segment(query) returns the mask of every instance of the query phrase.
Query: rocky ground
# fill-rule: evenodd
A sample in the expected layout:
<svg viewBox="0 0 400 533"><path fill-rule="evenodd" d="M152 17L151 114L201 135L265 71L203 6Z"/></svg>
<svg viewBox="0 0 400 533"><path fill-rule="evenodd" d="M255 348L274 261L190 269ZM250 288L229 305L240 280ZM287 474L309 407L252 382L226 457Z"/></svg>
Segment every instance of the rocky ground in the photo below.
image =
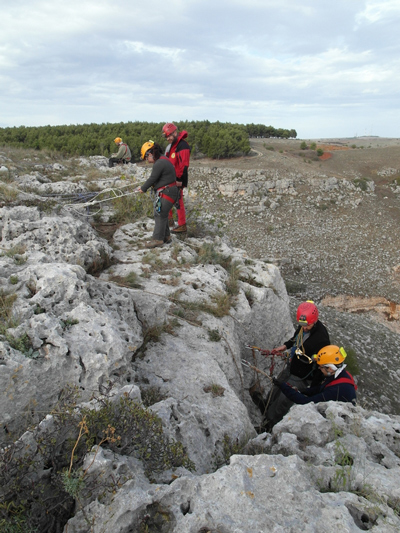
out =
<svg viewBox="0 0 400 533"><path fill-rule="evenodd" d="M194 161L192 172L193 205L201 198L203 208L219 221L234 244L245 249L249 256L278 264L291 297L292 316L300 300L312 299L318 304L322 319L328 327L332 341L354 351L362 362L363 370L358 378L365 391L371 390L371 397L381 390L380 402L382 410L391 410L381 381L386 380L388 372L397 383L397 364L399 356L400 250L400 139L363 138L349 140L321 141L316 143L332 156L322 161L315 157L315 152L299 150L300 141L257 139L251 141L254 156L233 161L208 162L204 160ZM395 393L395 412L399 412L400 404Z"/></svg>
<svg viewBox="0 0 400 533"><path fill-rule="evenodd" d="M257 155L235 161L212 162L214 172L204 176L202 180L212 180L215 173L218 180L231 169L231 175L240 181L260 179L290 179L292 183L286 190L271 192L269 200L262 202L256 191L252 196L237 191L231 195L213 195L203 200L203 207L226 223L224 229L236 244L246 249L251 257L270 259L278 263L291 292L319 300L327 295L376 296L400 303L400 235L398 231L400 219L400 193L396 184L400 184L400 140L375 140L373 146L367 138L364 149L333 150L331 159L324 161L310 159L299 149L300 141L287 141L256 139L251 142ZM336 177L338 184L321 187L321 181ZM201 160L193 163L195 174L207 165ZM361 188L370 184L374 188L364 193ZM351 187L356 180L360 187Z"/></svg>
<svg viewBox="0 0 400 533"><path fill-rule="evenodd" d="M372 222L360 239L357 214L378 208L391 192L392 213L397 212L397 166L379 166L376 180L366 179L354 167L346 177L332 170L323 174L314 152L280 152L257 141L255 156L235 161L236 168L194 160L188 204L188 234L153 252L143 247L154 226L153 219L132 215L136 203L128 204L129 218L118 226L110 222L115 201L84 208L80 202L101 190L113 197L145 179L150 167L143 165L108 170L105 157L57 161L57 154L30 153L18 160L0 151L0 232L2 237L0 260L3 333L0 340L1 437L7 445L29 426L14 446L1 448L0 497L5 503L3 515L34 526L34 530L102 533L140 531L178 533L288 531L303 523L305 532L341 530L399 531L399 418L400 406L397 392L400 379L396 265L390 246L381 246ZM253 360L245 344L274 347L293 332L292 317L299 299L314 297L334 341L354 350L357 357L358 406L336 402L295 406L270 434L255 435L260 416L247 393L256 373L241 362L243 357ZM102 417L106 402L119 406L111 418L103 419L98 431L108 422L112 437L99 436L100 446L78 452L78 428L86 427L86 415L67 426L64 410L48 411L69 386L75 385L85 406ZM162 435L181 442L193 464L165 462L160 469L144 465L154 455L147 439L157 436L156 454L165 461L165 453L158 453L161 436L148 428L148 418L139 407L140 423L135 429L132 409L126 416L116 416L123 403L145 401L162 422ZM345 246L356 246L351 269L346 262L334 261L328 249L338 231ZM357 251L366 240L375 254L384 249L388 270L380 272L378 259L356 262ZM270 360L255 355L256 365L268 371ZM385 237L398 251L396 231ZM145 454L140 444L141 430L145 431ZM347 234L350 227L358 234L355 242ZM286 286L276 265L286 272ZM288 209L294 223L285 225ZM266 377L263 383L266 394L271 384ZM313 257L319 256L319 268L314 268ZM346 215L346 224L335 224ZM242 249L232 247L240 241Z"/></svg>

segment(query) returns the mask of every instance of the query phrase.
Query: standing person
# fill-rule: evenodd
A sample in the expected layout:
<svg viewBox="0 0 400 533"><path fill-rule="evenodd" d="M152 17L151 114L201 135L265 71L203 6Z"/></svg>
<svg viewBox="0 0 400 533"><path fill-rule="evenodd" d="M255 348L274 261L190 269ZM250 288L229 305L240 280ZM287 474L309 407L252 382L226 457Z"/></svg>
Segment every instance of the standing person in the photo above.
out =
<svg viewBox="0 0 400 533"><path fill-rule="evenodd" d="M297 404L317 403L329 401L339 401L356 403L356 393L357 387L351 374L345 370L346 366L344 362L346 355L344 349L334 345L328 345L321 349L315 357L316 362L324 377L324 381L320 385L306 389L302 393L298 391L290 385L274 378L274 384L293 402Z"/></svg>
<svg viewBox="0 0 400 533"><path fill-rule="evenodd" d="M177 200L179 196L179 191L176 182L176 176L174 167L167 157L162 154L162 150L159 144L152 141L145 142L141 149L141 159L145 159L150 163L154 165L150 176L143 185L136 190L141 193L145 193L151 186L155 192L154 205L154 210L155 226L152 238L153 239L144 245L148 248L154 248L170 242L172 240L168 223L168 215L173 205Z"/></svg>
<svg viewBox="0 0 400 533"><path fill-rule="evenodd" d="M297 309L296 318L298 325L293 337L274 349L272 353L281 353L290 349L289 361L279 377L279 381L285 381L301 390L322 381L323 375L318 369L313 357L321 348L330 344L329 334L325 326L319 320L319 313L315 304L309 300L300 304ZM288 412L293 403L278 387L273 387L267 400L263 398L260 391L251 387L249 391L253 401L257 405L264 416L262 426L269 431Z"/></svg>
<svg viewBox="0 0 400 533"><path fill-rule="evenodd" d="M112 154L109 160L109 167L112 168L116 162L117 165L118 163L126 164L131 161L131 153L130 149L126 143L123 143L121 137L114 138L114 142L118 147L118 151L116 154Z"/></svg>
<svg viewBox="0 0 400 533"><path fill-rule="evenodd" d="M183 197L183 189L188 186L188 171L190 160L190 148L188 144L185 140L189 134L185 131L179 132L174 123L166 123L162 129L163 135L170 144L166 148L165 154L175 167L177 182L179 189L179 202L177 208L178 226L171 231L177 234L187 232L186 219L186 215ZM171 210L169 217L169 222L172 227L175 226Z"/></svg>

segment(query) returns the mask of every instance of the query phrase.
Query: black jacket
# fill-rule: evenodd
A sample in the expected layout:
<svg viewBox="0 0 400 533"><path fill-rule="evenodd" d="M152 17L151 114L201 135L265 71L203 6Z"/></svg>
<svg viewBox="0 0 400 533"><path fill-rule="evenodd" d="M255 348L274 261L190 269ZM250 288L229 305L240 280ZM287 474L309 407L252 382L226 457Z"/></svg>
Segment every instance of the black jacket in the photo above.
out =
<svg viewBox="0 0 400 533"><path fill-rule="evenodd" d="M302 326L298 326L293 337L284 343L288 349L291 349L294 345L311 358L315 354L317 354L320 349L330 344L329 334L325 326L318 320L310 331L309 337L305 340L303 344L296 346L298 340L297 338ZM290 364L290 373L301 378L311 377L311 376L315 370L316 364L312 364L305 358L300 358L293 354Z"/></svg>

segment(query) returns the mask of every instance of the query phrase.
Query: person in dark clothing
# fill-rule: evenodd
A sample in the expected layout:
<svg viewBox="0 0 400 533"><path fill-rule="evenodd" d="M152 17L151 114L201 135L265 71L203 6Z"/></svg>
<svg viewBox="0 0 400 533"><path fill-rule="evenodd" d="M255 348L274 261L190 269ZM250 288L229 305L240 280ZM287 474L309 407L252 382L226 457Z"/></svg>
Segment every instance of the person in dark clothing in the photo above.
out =
<svg viewBox="0 0 400 533"><path fill-rule="evenodd" d="M357 387L351 374L345 370L346 366L344 363L346 355L343 349L333 345L328 345L321 349L316 356L316 362L324 376L324 380L320 385L306 389L301 392L294 388L289 384L274 378L274 383L290 401L299 404L316 403L330 401L339 401L356 403L356 393Z"/></svg>
<svg viewBox="0 0 400 533"><path fill-rule="evenodd" d="M183 198L183 189L188 186L188 170L190 162L190 147L186 140L188 133L185 131L179 132L175 124L171 123L166 123L162 129L163 136L168 140L169 144L166 149L165 154L175 167L177 183L179 190L179 200L177 204L177 210L178 224L176 228L172 229L172 233L184 233L187 231L186 220L186 213ZM169 221L172 228L175 225L171 210L169 217Z"/></svg>
<svg viewBox="0 0 400 533"><path fill-rule="evenodd" d="M316 385L322 381L323 375L312 357L323 347L330 344L329 334L323 323L318 320L319 316L318 309L312 301L305 301L298 306L296 317L298 326L293 336L282 345L272 350L273 354L282 353L286 351L290 351L287 364L279 376L279 380L290 384L301 390L305 389L311 385ZM263 415L262 428L270 431L274 425L281 420L294 403L275 385L271 390L267 399L263 398L262 393L258 390L249 390L252 400L258 407Z"/></svg>
<svg viewBox="0 0 400 533"><path fill-rule="evenodd" d="M179 192L176 182L176 176L174 167L167 157L162 154L162 150L159 144L152 141L145 142L141 149L141 159L146 159L150 163L154 165L150 176L143 185L136 190L141 193L145 193L151 186L154 191L154 210L155 226L152 238L153 239L144 245L148 248L154 248L170 242L172 240L168 223L168 215L173 205L177 200L179 196Z"/></svg>

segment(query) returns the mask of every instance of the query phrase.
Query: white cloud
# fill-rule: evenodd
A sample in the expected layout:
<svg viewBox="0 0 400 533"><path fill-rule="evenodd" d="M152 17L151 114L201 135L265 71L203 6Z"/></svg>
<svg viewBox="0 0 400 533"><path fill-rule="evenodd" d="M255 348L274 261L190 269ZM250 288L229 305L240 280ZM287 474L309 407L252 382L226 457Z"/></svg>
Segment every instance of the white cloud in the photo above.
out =
<svg viewBox="0 0 400 533"><path fill-rule="evenodd" d="M400 14L400 4L398 0L367 0L364 10L359 13L356 17L356 21L359 26L364 22L372 24L376 23L384 19L388 19L394 17L398 17Z"/></svg>
<svg viewBox="0 0 400 533"><path fill-rule="evenodd" d="M373 112L384 118L398 108L399 48L392 32L400 20L400 7L398 2L305 0L246 0L215 1L205 0L154 0L151 5L123 0L117 3L106 0L53 0L16 0L3 8L0 41L0 80L2 84L2 98L0 102L0 125L95 122L110 122L128 120L200 119L266 123L299 130L323 125L354 129L353 121ZM393 131L393 120L387 127ZM381 117L375 124L383 124Z"/></svg>

